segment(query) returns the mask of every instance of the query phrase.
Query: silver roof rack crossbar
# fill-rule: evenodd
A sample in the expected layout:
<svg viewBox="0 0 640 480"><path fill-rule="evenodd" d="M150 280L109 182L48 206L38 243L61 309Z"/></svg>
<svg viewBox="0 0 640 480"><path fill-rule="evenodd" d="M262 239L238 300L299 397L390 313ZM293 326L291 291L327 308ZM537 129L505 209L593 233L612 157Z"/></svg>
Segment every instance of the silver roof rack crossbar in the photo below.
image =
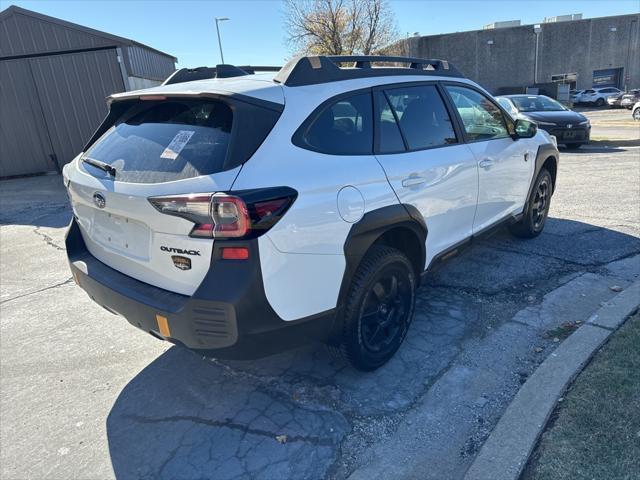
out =
<svg viewBox="0 0 640 480"><path fill-rule="evenodd" d="M410 75L443 76L465 78L455 67L445 60L412 58L413 57L365 55L331 55L329 56L302 56L293 58L279 71L274 80L287 86L300 86L324 83L342 80L385 76ZM395 66L385 67L373 67L373 63L409 64L408 68ZM354 64L346 68L341 68L341 64Z"/></svg>

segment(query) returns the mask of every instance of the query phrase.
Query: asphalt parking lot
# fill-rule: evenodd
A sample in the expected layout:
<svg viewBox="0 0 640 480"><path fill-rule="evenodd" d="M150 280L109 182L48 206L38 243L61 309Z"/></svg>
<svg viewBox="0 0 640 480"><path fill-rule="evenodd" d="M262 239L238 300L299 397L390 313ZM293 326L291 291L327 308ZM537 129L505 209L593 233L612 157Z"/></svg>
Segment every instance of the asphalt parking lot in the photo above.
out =
<svg viewBox="0 0 640 480"><path fill-rule="evenodd" d="M577 151L562 151L557 187L545 233L536 239L522 242L502 231L470 248L434 272L420 290L416 317L403 347L388 365L368 375L354 371L316 345L252 362L210 361L151 337L96 305L73 282L66 264L63 239L70 212L59 175L0 181L1 286L0 361L0 477L4 479L35 478L353 478L460 478L520 385L557 344L555 330L564 323L583 320L615 294L611 287L625 287L640 275L640 131L630 124L623 135ZM609 135L605 120L593 135ZM609 114L614 121L627 110Z"/></svg>

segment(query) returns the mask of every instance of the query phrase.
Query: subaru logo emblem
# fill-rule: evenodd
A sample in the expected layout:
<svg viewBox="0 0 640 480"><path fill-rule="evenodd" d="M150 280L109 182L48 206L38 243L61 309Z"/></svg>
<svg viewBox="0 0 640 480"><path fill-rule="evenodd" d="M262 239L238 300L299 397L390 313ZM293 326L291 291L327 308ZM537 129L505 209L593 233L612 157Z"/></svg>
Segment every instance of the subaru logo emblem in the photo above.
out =
<svg viewBox="0 0 640 480"><path fill-rule="evenodd" d="M570 129L572 128L572 124L567 124L567 128Z"/></svg>
<svg viewBox="0 0 640 480"><path fill-rule="evenodd" d="M106 203L106 199L105 198L101 193L97 192L93 194L93 201L96 206L101 209L105 208Z"/></svg>

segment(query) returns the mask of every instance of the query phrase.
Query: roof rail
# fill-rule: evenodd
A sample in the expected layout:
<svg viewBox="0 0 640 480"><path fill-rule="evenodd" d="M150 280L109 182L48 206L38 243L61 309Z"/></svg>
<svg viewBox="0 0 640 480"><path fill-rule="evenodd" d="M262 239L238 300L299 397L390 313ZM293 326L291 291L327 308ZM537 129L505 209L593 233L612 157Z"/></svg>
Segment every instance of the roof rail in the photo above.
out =
<svg viewBox="0 0 640 480"><path fill-rule="evenodd" d="M206 79L223 78L228 78L242 76L252 74L258 72L276 72L281 70L281 67L275 66L236 66L229 64L219 64L215 67L208 67L186 68L179 69L172 73L161 85L168 85Z"/></svg>
<svg viewBox="0 0 640 480"><path fill-rule="evenodd" d="M338 55L328 56L302 56L293 58L279 71L274 80L287 86L302 86L351 79L385 76L410 75L465 77L454 66L444 60L415 58L395 56L355 55L342 56ZM395 66L374 68L371 63L409 63L409 68ZM343 68L339 67L340 63L353 63L353 67Z"/></svg>

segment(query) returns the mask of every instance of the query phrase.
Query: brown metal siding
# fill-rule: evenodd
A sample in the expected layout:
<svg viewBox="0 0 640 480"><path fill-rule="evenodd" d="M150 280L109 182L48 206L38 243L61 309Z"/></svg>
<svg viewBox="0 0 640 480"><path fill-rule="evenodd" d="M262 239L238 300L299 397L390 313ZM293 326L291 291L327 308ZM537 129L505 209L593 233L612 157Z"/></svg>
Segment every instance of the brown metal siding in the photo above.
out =
<svg viewBox="0 0 640 480"><path fill-rule="evenodd" d="M10 56L36 54L48 52L100 47L114 44L111 40L59 25L48 22L16 12L0 22L0 56Z"/></svg>
<svg viewBox="0 0 640 480"><path fill-rule="evenodd" d="M16 99L0 108L0 122L3 132L0 166L0 176L17 175L55 170L55 166L45 164L50 154L55 154L60 167L72 160L81 150L107 113L105 98L112 93L125 91L115 49L12 60L0 61L3 70L16 71L9 88L2 88L3 95L13 95ZM35 118L38 122L28 126L38 133L31 132L28 139L10 134L14 121L32 123ZM20 70L12 64L20 65Z"/></svg>
<svg viewBox="0 0 640 480"><path fill-rule="evenodd" d="M173 58L159 54L153 51L135 45L127 47L129 57L130 67L129 74L133 76L155 80L162 81L175 71L175 64Z"/></svg>

